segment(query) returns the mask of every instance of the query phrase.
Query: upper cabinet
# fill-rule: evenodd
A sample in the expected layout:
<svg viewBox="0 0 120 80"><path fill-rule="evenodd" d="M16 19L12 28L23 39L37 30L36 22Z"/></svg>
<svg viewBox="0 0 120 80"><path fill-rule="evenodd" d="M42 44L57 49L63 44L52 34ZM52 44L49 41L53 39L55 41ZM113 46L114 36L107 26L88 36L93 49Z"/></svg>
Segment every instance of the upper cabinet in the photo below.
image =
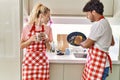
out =
<svg viewBox="0 0 120 80"><path fill-rule="evenodd" d="M31 7L30 5L31 9L32 7L36 2L40 2L45 5L49 7L51 10L51 14L55 16L84 16L85 14L82 10L84 6L89 0L30 0L31 2L30 3ZM114 9L113 11L114 7L113 8L114 4L114 0L101 0L101 1L104 5L104 14L105 16L109 16L112 17L113 15Z"/></svg>

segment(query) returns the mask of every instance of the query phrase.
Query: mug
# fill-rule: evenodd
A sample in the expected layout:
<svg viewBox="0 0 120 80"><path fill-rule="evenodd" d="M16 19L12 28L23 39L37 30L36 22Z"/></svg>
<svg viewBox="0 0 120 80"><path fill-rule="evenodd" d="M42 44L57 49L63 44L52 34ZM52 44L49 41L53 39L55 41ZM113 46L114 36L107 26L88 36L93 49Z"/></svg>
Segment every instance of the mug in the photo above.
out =
<svg viewBox="0 0 120 80"><path fill-rule="evenodd" d="M36 33L36 41L40 41L39 34L40 36L40 33Z"/></svg>
<svg viewBox="0 0 120 80"><path fill-rule="evenodd" d="M70 49L68 48L65 49L65 54L68 55L70 55Z"/></svg>
<svg viewBox="0 0 120 80"><path fill-rule="evenodd" d="M36 41L40 41L46 39L48 36L43 32L37 32L36 35Z"/></svg>

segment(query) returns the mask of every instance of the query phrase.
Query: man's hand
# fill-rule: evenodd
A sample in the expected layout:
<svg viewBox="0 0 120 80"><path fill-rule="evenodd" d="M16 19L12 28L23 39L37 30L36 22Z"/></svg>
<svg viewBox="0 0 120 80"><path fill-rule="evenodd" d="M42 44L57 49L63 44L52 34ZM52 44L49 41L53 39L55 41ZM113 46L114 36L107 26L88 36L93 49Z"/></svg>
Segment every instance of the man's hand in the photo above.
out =
<svg viewBox="0 0 120 80"><path fill-rule="evenodd" d="M80 45L80 44L82 41L82 36L76 36L74 40L74 44L79 45Z"/></svg>

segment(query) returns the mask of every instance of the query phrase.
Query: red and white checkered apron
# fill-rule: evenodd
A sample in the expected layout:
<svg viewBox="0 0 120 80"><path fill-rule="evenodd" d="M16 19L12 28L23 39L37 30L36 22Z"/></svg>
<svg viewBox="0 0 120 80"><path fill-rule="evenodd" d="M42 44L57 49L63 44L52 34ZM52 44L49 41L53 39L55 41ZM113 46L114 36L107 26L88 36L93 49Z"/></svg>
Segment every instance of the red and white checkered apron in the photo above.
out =
<svg viewBox="0 0 120 80"><path fill-rule="evenodd" d="M23 59L22 68L22 80L49 80L49 63L48 58L46 54L46 47L44 43L44 41L39 41L41 42L32 42L29 46L28 48L27 46L27 50ZM35 29L35 25L33 25L28 36L30 37L36 33Z"/></svg>
<svg viewBox="0 0 120 80"><path fill-rule="evenodd" d="M112 62L108 53L105 52L100 50L97 48L91 47L88 52L89 54L88 55L88 59L85 65L84 72L83 70L82 80L102 80L102 77L104 70L105 67L107 56L110 64L110 68L112 71Z"/></svg>

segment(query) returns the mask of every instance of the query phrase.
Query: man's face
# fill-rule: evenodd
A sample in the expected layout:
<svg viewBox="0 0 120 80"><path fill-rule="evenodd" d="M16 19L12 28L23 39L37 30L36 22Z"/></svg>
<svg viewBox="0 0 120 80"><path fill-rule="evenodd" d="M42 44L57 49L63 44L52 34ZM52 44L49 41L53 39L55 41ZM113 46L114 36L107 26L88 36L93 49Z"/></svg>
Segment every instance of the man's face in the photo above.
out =
<svg viewBox="0 0 120 80"><path fill-rule="evenodd" d="M94 22L94 16L91 11L87 12L86 11L86 15L88 19L92 22Z"/></svg>

